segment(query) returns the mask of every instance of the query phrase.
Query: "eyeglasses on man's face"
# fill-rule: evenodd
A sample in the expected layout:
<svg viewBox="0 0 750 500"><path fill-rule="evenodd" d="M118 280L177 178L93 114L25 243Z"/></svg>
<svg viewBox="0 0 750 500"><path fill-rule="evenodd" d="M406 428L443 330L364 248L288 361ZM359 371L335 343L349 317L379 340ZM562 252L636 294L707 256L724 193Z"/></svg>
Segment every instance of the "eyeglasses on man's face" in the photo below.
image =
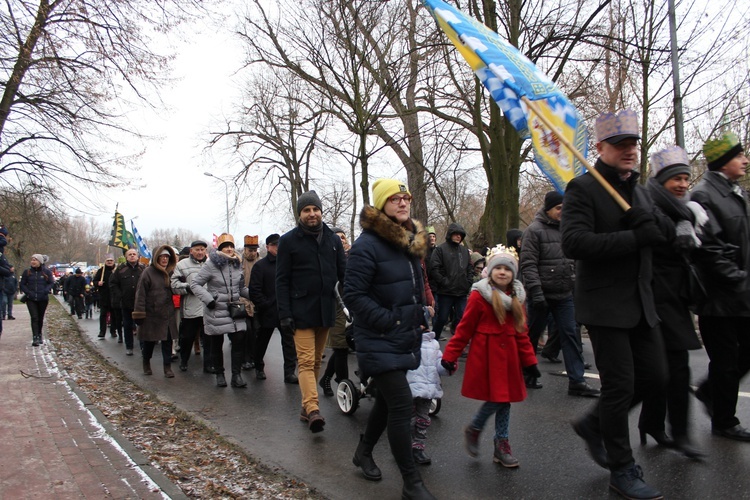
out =
<svg viewBox="0 0 750 500"><path fill-rule="evenodd" d="M412 196L408 195L396 195L389 198L388 197L388 201L394 205L400 205L402 201L406 203L406 204L410 204L412 200Z"/></svg>

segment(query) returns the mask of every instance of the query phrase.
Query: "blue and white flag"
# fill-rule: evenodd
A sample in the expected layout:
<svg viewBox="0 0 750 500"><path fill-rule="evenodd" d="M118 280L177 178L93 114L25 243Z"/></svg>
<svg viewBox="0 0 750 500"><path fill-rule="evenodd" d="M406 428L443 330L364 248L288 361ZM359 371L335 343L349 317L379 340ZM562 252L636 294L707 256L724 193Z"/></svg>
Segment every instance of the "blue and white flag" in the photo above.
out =
<svg viewBox="0 0 750 500"><path fill-rule="evenodd" d="M143 240L136 228L132 219L131 222L131 226L133 235L137 244L140 256L150 259L152 258L152 254Z"/></svg>
<svg viewBox="0 0 750 500"><path fill-rule="evenodd" d="M557 86L526 57L519 50L475 19L441 0L422 0L438 24L474 71L477 77L489 91L493 99L522 138L532 140L536 163L559 191L563 192L568 181L584 172L586 167L558 139L559 134L586 156L588 141L588 133L584 122L577 110ZM535 102L539 111L557 130L552 131L523 103L522 96Z"/></svg>

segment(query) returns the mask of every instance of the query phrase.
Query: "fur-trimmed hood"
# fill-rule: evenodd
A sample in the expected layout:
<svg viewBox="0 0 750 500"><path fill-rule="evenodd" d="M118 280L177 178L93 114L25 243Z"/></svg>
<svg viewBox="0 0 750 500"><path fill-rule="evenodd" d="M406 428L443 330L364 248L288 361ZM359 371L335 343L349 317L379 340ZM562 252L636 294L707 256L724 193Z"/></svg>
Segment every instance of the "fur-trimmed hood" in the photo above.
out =
<svg viewBox="0 0 750 500"><path fill-rule="evenodd" d="M420 259L424 259L427 253L428 247L427 233L421 223L412 219L407 220L406 226L411 226L412 230L407 229L404 225L399 225L391 219L383 212L371 206L367 205L362 210L360 214L360 223L362 228L373 232L393 245L404 250L409 254Z"/></svg>
<svg viewBox="0 0 750 500"><path fill-rule="evenodd" d="M242 263L241 256L236 252L231 256L217 250L212 250L209 254L209 259L217 268L221 269L228 264L236 268L241 266Z"/></svg>
<svg viewBox="0 0 750 500"><path fill-rule="evenodd" d="M177 257L173 248L168 245L161 245L152 255L151 266L165 274L167 284L170 284L170 277L177 263ZM169 254L169 260L166 267L162 267L158 262L158 257L166 250Z"/></svg>

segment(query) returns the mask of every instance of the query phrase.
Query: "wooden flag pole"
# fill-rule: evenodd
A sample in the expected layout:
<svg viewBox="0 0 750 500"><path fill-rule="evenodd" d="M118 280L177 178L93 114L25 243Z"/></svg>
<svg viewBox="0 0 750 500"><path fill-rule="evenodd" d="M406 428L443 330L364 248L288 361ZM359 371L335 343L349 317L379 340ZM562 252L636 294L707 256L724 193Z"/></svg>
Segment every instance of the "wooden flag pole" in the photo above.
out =
<svg viewBox="0 0 750 500"><path fill-rule="evenodd" d="M592 175L623 210L627 212L631 208L628 203L612 186L586 159L578 149L559 133L552 123L541 113L536 103L532 101L525 96L521 96L521 99L526 105L555 135L562 144L571 151L576 158L581 162Z"/></svg>

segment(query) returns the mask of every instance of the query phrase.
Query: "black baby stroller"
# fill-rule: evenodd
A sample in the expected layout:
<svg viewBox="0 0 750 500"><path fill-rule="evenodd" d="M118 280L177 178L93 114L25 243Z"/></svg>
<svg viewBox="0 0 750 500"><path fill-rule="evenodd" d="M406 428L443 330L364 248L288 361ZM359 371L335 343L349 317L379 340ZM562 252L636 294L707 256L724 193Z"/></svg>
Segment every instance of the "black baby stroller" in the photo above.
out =
<svg viewBox="0 0 750 500"><path fill-rule="evenodd" d="M377 389L374 382L370 377L366 380L362 380L358 370L354 373L361 379L358 384L349 379L341 380L337 386L335 395L339 407L344 414L349 415L354 414L359 407L360 400L365 397L371 399L375 397ZM441 407L441 399L435 397L432 402L429 413L432 416L437 415Z"/></svg>
<svg viewBox="0 0 750 500"><path fill-rule="evenodd" d="M359 371L354 371L359 379L358 384L349 379L340 380L336 388L335 396L339 407L344 414L351 415L355 413L359 406L360 401L364 396L371 400L376 394L376 389L374 381L369 377L365 381L361 376ZM337 298L346 316L347 320L345 333L346 341L352 351L356 351L353 332L353 322L354 320L340 295L337 286L335 292ZM432 417L440 411L441 403L441 399L435 398L432 402L429 413ZM429 314L425 311L427 324L429 324Z"/></svg>

